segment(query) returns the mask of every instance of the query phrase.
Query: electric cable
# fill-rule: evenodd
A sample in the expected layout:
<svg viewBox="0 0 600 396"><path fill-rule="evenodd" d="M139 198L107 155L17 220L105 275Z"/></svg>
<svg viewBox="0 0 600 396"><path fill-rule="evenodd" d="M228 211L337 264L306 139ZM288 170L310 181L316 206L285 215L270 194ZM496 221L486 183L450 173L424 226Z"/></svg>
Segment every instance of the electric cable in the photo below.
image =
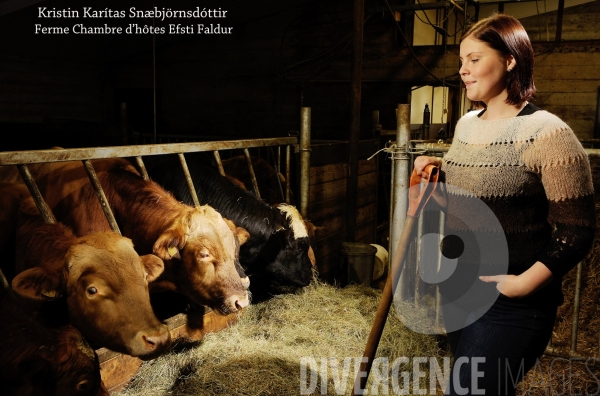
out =
<svg viewBox="0 0 600 396"><path fill-rule="evenodd" d="M409 44L407 39L399 25L398 22L394 19L397 29L399 30L404 41L411 54L420 66L431 76L440 83L444 84L444 81L439 78L430 71L418 58L414 52L411 45ZM387 0L384 0L392 16L393 18L393 11ZM446 86L454 88L459 88L459 86L451 84L446 83Z"/></svg>

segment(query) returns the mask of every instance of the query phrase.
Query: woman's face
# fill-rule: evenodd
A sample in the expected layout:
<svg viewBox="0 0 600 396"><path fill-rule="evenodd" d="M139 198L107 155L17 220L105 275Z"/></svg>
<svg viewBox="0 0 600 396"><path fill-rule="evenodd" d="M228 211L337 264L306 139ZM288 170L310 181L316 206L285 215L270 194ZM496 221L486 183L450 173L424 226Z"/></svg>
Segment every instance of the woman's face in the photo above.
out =
<svg viewBox="0 0 600 396"><path fill-rule="evenodd" d="M507 96L506 86L505 82L508 69L513 67L516 63L512 55L504 56L498 51L492 48L486 43L473 38L469 36L460 43L460 54L461 66L459 72L464 83L465 83L467 96L471 101L481 101L488 104L490 100L498 97L504 101Z"/></svg>

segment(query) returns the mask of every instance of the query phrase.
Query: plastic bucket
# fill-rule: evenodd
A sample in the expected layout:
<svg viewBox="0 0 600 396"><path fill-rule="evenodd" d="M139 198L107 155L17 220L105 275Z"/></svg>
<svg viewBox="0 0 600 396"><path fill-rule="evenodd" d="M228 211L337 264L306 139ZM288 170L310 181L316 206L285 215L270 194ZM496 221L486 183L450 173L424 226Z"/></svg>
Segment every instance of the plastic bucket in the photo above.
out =
<svg viewBox="0 0 600 396"><path fill-rule="evenodd" d="M373 275L375 255L377 253L377 249L369 244L348 242L342 242L342 255L344 259L344 263L342 266L342 285L353 284L362 284L367 286L371 286Z"/></svg>

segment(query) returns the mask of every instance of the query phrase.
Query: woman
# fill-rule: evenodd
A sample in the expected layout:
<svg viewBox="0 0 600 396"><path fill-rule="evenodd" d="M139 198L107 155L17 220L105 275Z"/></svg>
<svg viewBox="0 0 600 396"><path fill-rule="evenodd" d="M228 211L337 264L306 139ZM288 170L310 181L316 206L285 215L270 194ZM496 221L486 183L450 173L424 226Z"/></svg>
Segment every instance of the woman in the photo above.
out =
<svg viewBox="0 0 600 396"><path fill-rule="evenodd" d="M558 306L563 302L561 278L589 253L595 229L595 212L589 160L573 131L557 117L529 103L535 93L533 77L533 50L526 31L517 19L497 13L473 25L462 37L460 47L460 73L468 97L479 110L469 112L459 120L451 148L443 159L421 156L415 160L415 169L423 178L425 165L433 164L439 165L448 191L448 212L469 215L469 207L453 191L468 191L487 205L500 222L508 247L508 273L497 273L489 263L476 263L487 268L487 275L475 280L496 288L500 294L489 310L473 323L466 321L466 327L447 333L458 375L450 375L450 394L476 394L515 395L517 382L535 365L550 340ZM453 223L447 222L446 235L453 233ZM445 308L444 317L456 314ZM475 231L486 232L484 223Z"/></svg>

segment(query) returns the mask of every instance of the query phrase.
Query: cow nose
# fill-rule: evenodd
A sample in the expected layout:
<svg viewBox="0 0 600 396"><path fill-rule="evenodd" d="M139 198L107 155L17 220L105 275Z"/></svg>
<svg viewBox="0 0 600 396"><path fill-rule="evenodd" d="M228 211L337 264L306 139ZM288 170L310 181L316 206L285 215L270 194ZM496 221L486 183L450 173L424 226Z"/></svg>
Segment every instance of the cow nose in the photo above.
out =
<svg viewBox="0 0 600 396"><path fill-rule="evenodd" d="M164 335L144 335L143 338L144 341L148 350L154 350L159 346L165 342L165 338Z"/></svg>
<svg viewBox="0 0 600 396"><path fill-rule="evenodd" d="M147 353L144 357L140 356L141 359L149 358L153 358L163 353L170 347L171 343L171 336L170 332L166 328L164 325L165 331L158 331L160 332L142 334L142 338L144 347Z"/></svg>
<svg viewBox="0 0 600 396"><path fill-rule="evenodd" d="M244 288L244 289L248 289L250 285L250 281L248 276L241 278L241 280L242 284Z"/></svg>
<svg viewBox="0 0 600 396"><path fill-rule="evenodd" d="M249 301L247 297L247 296L241 299L237 299L235 302L235 306L237 310L240 310L248 306L249 305Z"/></svg>

